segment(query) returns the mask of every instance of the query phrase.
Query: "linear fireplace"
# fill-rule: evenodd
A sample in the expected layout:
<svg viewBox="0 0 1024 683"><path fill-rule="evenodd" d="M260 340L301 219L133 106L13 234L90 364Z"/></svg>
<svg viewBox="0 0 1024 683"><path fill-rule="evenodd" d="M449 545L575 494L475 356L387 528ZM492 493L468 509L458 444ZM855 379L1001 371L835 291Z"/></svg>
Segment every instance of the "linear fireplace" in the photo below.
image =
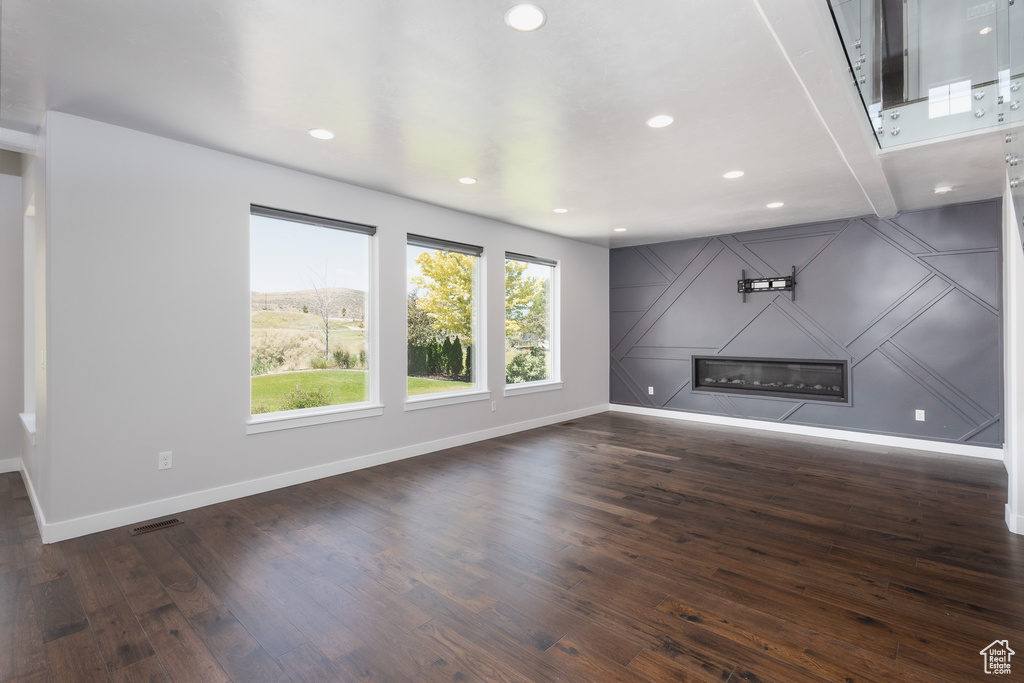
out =
<svg viewBox="0 0 1024 683"><path fill-rule="evenodd" d="M844 403L849 402L848 362L844 360L815 360L723 357L717 356L707 357L693 356L693 391L719 392L746 395L769 396Z"/></svg>

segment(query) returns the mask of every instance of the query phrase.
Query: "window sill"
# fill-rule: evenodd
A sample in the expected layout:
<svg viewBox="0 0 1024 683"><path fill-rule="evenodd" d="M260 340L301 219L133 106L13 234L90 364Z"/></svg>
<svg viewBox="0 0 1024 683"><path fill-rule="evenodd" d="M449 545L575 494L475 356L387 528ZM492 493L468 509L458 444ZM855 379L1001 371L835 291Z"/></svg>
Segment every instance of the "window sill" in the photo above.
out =
<svg viewBox="0 0 1024 683"><path fill-rule="evenodd" d="M535 382L505 385L504 396L508 397L512 396L559 390L563 388L563 381L542 380Z"/></svg>
<svg viewBox="0 0 1024 683"><path fill-rule="evenodd" d="M29 438L31 445L36 446L36 413L20 413L19 416L23 424L25 430Z"/></svg>
<svg viewBox="0 0 1024 683"><path fill-rule="evenodd" d="M322 424L379 416L383 414L384 405L361 403L349 406L332 406L320 408L313 408L283 412L267 413L251 416L246 427L246 434L256 434Z"/></svg>
<svg viewBox="0 0 1024 683"><path fill-rule="evenodd" d="M471 390L460 392L447 392L443 394L431 394L408 397L404 407L405 411L412 411L443 406L472 402L489 400L491 396L491 391Z"/></svg>

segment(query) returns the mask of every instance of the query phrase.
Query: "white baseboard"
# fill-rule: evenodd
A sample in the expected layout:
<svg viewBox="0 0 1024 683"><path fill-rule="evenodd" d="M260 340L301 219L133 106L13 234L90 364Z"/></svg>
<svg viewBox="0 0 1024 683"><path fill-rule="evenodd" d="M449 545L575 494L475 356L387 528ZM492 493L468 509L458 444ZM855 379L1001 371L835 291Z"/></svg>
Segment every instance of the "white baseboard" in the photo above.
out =
<svg viewBox="0 0 1024 683"><path fill-rule="evenodd" d="M50 523L45 522L30 486L29 488L43 543L52 543L222 502L340 474L536 428L608 411L608 403L587 408L469 433L386 451L228 485L86 516Z"/></svg>
<svg viewBox="0 0 1024 683"><path fill-rule="evenodd" d="M671 410L612 404L610 410L620 412L652 416L680 420L797 435L818 437L867 444L909 449L1003 461L1004 453L1002 448L976 446L972 445L893 436L765 421Z"/></svg>
<svg viewBox="0 0 1024 683"><path fill-rule="evenodd" d="M44 512L40 502L32 480L23 460L20 469L24 485L25 485L42 541L47 544L44 534L47 526Z"/></svg>
<svg viewBox="0 0 1024 683"><path fill-rule="evenodd" d="M21 468L21 464L22 462L20 458L15 458L11 459L0 459L0 473L20 472Z"/></svg>
<svg viewBox="0 0 1024 683"><path fill-rule="evenodd" d="M1009 504L1005 504L1005 522L1009 530L1014 533L1024 535L1024 515L1020 515L1016 514Z"/></svg>

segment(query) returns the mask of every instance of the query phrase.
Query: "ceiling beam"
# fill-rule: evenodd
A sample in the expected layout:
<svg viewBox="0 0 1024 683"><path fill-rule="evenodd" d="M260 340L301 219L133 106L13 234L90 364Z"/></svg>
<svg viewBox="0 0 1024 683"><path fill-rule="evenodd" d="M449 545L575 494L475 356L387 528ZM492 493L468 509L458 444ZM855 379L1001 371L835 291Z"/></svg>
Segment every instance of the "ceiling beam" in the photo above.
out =
<svg viewBox="0 0 1024 683"><path fill-rule="evenodd" d="M37 150L37 135L0 127L0 149L20 153L34 154Z"/></svg>
<svg viewBox="0 0 1024 683"><path fill-rule="evenodd" d="M878 155L878 147L851 74L827 4L820 0L751 0L757 9L805 92L822 125L834 143L837 152L862 190L866 199L878 216L885 217L894 215L899 211Z"/></svg>

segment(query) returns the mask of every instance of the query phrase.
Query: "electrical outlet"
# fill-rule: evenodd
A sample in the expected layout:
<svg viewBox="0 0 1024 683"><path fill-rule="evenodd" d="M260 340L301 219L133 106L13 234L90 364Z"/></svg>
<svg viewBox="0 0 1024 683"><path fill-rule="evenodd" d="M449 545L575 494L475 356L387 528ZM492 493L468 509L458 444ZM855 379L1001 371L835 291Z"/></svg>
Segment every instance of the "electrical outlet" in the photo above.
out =
<svg viewBox="0 0 1024 683"><path fill-rule="evenodd" d="M158 470L166 470L172 468L172 452L170 451L159 453L158 458Z"/></svg>
<svg viewBox="0 0 1024 683"><path fill-rule="evenodd" d="M494 412L496 411L496 401L492 401L491 404L491 411Z"/></svg>
<svg viewBox="0 0 1024 683"><path fill-rule="evenodd" d="M923 410L917 409L919 410L915 410L915 420L918 421L925 421L925 410Z"/></svg>
<svg viewBox="0 0 1024 683"><path fill-rule="evenodd" d="M655 391L653 386L649 386L648 389L649 396L650 395L654 395Z"/></svg>

